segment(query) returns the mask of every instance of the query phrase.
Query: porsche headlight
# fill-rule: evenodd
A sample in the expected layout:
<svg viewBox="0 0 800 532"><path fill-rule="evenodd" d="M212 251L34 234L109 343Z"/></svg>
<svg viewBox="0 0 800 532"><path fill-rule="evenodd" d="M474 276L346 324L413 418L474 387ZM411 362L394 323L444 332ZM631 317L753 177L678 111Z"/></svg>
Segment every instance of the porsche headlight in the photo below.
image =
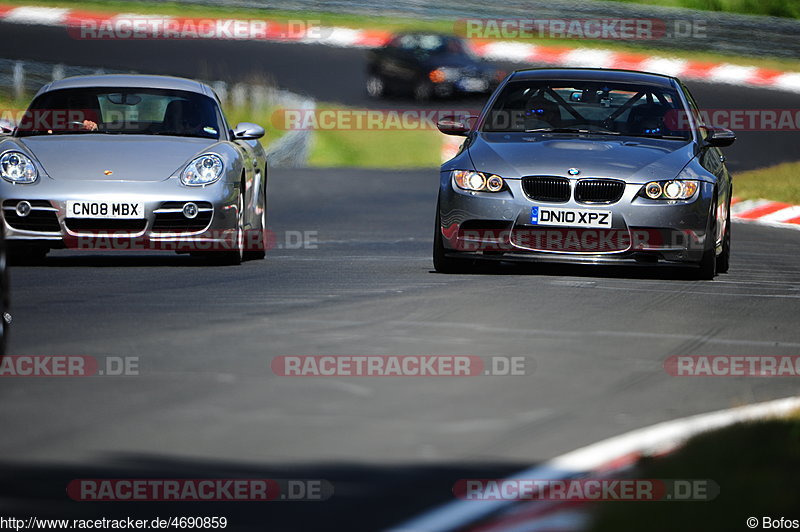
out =
<svg viewBox="0 0 800 532"><path fill-rule="evenodd" d="M647 183L642 190L642 194L650 199L665 200L683 200L691 198L695 193L699 186L697 181L687 180L670 180L672 181L659 182L655 181Z"/></svg>
<svg viewBox="0 0 800 532"><path fill-rule="evenodd" d="M38 173L35 166L30 158L22 153L17 151L7 151L0 158L0 175L8 182L20 184L27 184L35 182L38 176Z"/></svg>
<svg viewBox="0 0 800 532"><path fill-rule="evenodd" d="M191 161L182 172L180 177L183 184L190 186L199 186L211 184L219 180L222 174L224 166L222 160L219 156L211 154L206 154L198 157Z"/></svg>
<svg viewBox="0 0 800 532"><path fill-rule="evenodd" d="M475 191L479 191L498 192L504 188L504 181L501 176L468 170L453 170L451 173L452 178L458 187L466 190Z"/></svg>

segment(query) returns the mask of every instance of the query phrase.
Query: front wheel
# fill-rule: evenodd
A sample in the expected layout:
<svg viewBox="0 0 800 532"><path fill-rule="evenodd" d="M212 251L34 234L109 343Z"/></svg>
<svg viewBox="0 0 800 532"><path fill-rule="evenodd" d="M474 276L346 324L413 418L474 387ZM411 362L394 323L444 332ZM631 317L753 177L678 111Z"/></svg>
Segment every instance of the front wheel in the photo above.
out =
<svg viewBox="0 0 800 532"><path fill-rule="evenodd" d="M237 225L234 245L234 249L218 252L214 256L215 262L226 265L240 265L244 259L245 238L244 225L244 184L242 184L237 200Z"/></svg>
<svg viewBox="0 0 800 532"><path fill-rule="evenodd" d="M384 96L386 91L384 81L378 76L373 74L368 76L366 84L366 91L369 97L374 98L380 98Z"/></svg>
<svg viewBox="0 0 800 532"><path fill-rule="evenodd" d="M731 231L730 208L728 208L728 215L726 229L723 239L722 250L716 261L716 273L728 273L729 270L731 249Z"/></svg>
<svg viewBox="0 0 800 532"><path fill-rule="evenodd" d="M440 219L437 208L433 249L433 262L435 271L442 273L466 273L470 271L473 261L471 260L448 257L445 254L445 250L442 236Z"/></svg>
<svg viewBox="0 0 800 532"><path fill-rule="evenodd" d="M256 241L252 241L255 239L248 238L248 243L246 247L249 248L252 242L254 249L248 249L244 252L243 257L244 260L263 260L266 256L267 240L267 217L266 210L267 206L266 187L266 182L263 188L263 206L260 218L260 232Z"/></svg>
<svg viewBox="0 0 800 532"><path fill-rule="evenodd" d="M433 95L434 91L433 86L431 82L426 80L420 80L414 87L413 92L413 96L416 101L420 103L424 103L430 101Z"/></svg>
<svg viewBox="0 0 800 532"><path fill-rule="evenodd" d="M700 262L696 277L700 280L713 280L715 276L717 267L716 265L717 261L715 245L712 248L704 251L702 258Z"/></svg>
<svg viewBox="0 0 800 532"><path fill-rule="evenodd" d="M707 247L704 251L696 273L696 278L700 280L713 280L717 272L716 235L717 217L717 196L715 191L712 201L711 210L709 217L710 220L706 234L706 240L711 240L709 244L707 241Z"/></svg>

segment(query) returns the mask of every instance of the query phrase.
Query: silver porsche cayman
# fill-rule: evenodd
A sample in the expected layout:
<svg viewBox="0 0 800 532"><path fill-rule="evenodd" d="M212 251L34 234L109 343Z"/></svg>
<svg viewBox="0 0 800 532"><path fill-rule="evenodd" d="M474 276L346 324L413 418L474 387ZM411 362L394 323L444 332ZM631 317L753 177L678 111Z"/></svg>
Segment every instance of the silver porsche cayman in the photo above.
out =
<svg viewBox="0 0 800 532"><path fill-rule="evenodd" d="M728 269L730 250L730 206L732 181L719 148L730 145L735 139L733 132L705 125L688 89L677 78L640 72L598 69L533 69L514 72L494 92L479 117L448 117L437 124L443 133L466 137L457 156L442 165L433 254L435 268L442 272L461 272L481 261L548 261L596 264L667 264L692 266L699 277L709 279Z"/></svg>
<svg viewBox="0 0 800 532"><path fill-rule="evenodd" d="M255 124L241 123L230 129L217 96L209 86L192 80L170 77L134 75L77 76L53 82L41 88L10 134L0 136L0 193L7 242L11 254L31 260L42 259L50 249L65 248L100 250L171 250L205 256L236 264L247 258L263 258L266 245L266 154L258 141L265 131Z"/></svg>

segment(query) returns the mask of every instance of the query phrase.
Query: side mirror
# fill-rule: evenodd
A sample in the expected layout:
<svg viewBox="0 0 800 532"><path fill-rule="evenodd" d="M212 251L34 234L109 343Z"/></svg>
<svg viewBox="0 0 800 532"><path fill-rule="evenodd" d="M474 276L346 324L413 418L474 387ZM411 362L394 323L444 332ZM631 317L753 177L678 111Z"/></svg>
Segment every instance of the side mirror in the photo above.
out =
<svg viewBox="0 0 800 532"><path fill-rule="evenodd" d="M233 130L233 135L236 140L255 140L264 136L265 132L264 128L254 123L242 122L237 124Z"/></svg>
<svg viewBox="0 0 800 532"><path fill-rule="evenodd" d="M6 119L0 119L0 136L7 136L12 134L15 128L13 123Z"/></svg>
<svg viewBox="0 0 800 532"><path fill-rule="evenodd" d="M722 128L718 128L708 127L708 135L706 139L706 143L711 146L718 147L726 147L731 145L736 140L736 136L734 132L728 129Z"/></svg>
<svg viewBox="0 0 800 532"><path fill-rule="evenodd" d="M443 134L458 136L467 136L467 135L471 128L469 120L477 117L471 116L461 117L451 116L446 116L437 121L437 127Z"/></svg>

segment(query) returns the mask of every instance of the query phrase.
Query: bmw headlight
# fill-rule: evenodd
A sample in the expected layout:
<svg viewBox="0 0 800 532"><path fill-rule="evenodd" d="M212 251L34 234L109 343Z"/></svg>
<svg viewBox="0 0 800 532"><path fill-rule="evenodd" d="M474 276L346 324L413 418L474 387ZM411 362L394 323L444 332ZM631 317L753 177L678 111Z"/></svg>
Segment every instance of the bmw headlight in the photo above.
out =
<svg viewBox="0 0 800 532"><path fill-rule="evenodd" d="M0 158L0 175L8 182L20 184L27 184L35 182L38 176L36 168L31 159L23 153L16 151L7 151Z"/></svg>
<svg viewBox="0 0 800 532"><path fill-rule="evenodd" d="M198 157L191 161L182 172L180 177L183 184L190 186L201 186L213 183L220 179L224 166L222 160L219 156L211 154L206 154Z"/></svg>
<svg viewBox="0 0 800 532"><path fill-rule="evenodd" d="M504 188L504 180L500 176L469 170L452 170L451 177L458 187L465 190L476 191L498 192Z"/></svg>
<svg viewBox="0 0 800 532"><path fill-rule="evenodd" d="M642 190L641 194L646 197L657 200L683 200L691 198L695 193L699 186L698 181L688 180L672 180L659 182L655 181L647 183Z"/></svg>

